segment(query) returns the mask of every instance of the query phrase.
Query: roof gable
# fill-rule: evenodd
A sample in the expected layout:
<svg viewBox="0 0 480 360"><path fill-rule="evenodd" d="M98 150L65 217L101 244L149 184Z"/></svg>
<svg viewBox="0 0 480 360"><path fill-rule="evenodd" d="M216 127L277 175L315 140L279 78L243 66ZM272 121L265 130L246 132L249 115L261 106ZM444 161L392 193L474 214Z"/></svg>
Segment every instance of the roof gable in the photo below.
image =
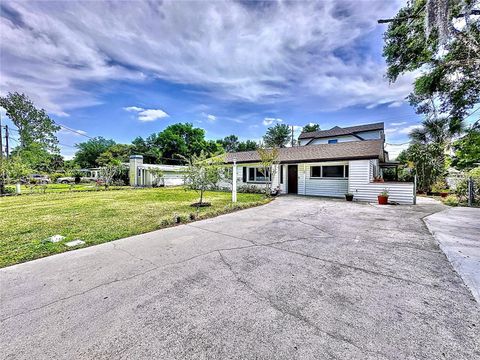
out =
<svg viewBox="0 0 480 360"><path fill-rule="evenodd" d="M278 162L283 163L326 161L357 159L383 159L383 140L366 140L362 141L346 142L334 144L322 144L316 145L281 148L279 150ZM257 162L261 160L257 151L246 151L248 152L226 153L225 162L232 163L234 159L239 163L252 162Z"/></svg>
<svg viewBox="0 0 480 360"><path fill-rule="evenodd" d="M336 136L347 135L365 131L382 130L384 129L384 125L383 121L378 123L366 124L362 125L347 127L343 128L336 126L328 130L322 130L313 132L309 132L300 134L299 139L323 138L327 137Z"/></svg>

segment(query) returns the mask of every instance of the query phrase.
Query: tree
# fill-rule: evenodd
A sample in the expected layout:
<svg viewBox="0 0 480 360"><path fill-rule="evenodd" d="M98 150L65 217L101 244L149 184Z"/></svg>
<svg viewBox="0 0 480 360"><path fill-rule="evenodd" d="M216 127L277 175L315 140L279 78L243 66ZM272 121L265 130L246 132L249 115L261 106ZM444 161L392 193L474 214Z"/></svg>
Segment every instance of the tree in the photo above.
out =
<svg viewBox="0 0 480 360"><path fill-rule="evenodd" d="M306 125L302 128L302 133L315 132L320 130L320 125L318 124L311 123Z"/></svg>
<svg viewBox="0 0 480 360"><path fill-rule="evenodd" d="M410 158L414 165L414 171L417 176L418 182L418 188L426 192L430 191L433 184L438 181L439 177L443 176L445 172L445 166L443 158L440 154L443 154L444 149L436 143L415 143L409 147Z"/></svg>
<svg viewBox="0 0 480 360"><path fill-rule="evenodd" d="M198 203L194 204L198 207L205 206L203 199L204 193L208 188L213 187L221 180L222 169L223 165L223 159L221 156L211 157L202 150L199 155L193 154L190 158L183 157L187 164L187 168L184 175L184 181L186 189L189 189L198 192L200 197Z"/></svg>
<svg viewBox="0 0 480 360"><path fill-rule="evenodd" d="M152 168L154 167L148 169L149 172L152 176L153 177L152 186L159 186L163 184L164 184L164 171L158 168Z"/></svg>
<svg viewBox="0 0 480 360"><path fill-rule="evenodd" d="M289 143L291 135L290 129L288 125L284 124L277 124L273 127L268 128L266 133L263 138L264 142L267 147L278 147L283 148Z"/></svg>
<svg viewBox="0 0 480 360"><path fill-rule="evenodd" d="M5 173L6 183L18 183L25 177L32 173L32 169L18 156L12 156L8 159L4 159L0 164L0 172Z"/></svg>
<svg viewBox="0 0 480 360"><path fill-rule="evenodd" d="M104 181L105 190L109 190L108 189L112 182L115 176L120 173L122 169L120 161L116 160L112 160L112 161L102 166L99 171L100 178Z"/></svg>
<svg viewBox="0 0 480 360"><path fill-rule="evenodd" d="M63 167L63 158L60 154L56 153L52 153L46 150L44 145L37 142L33 142L24 147L19 146L13 149L11 153L12 156L17 156L22 159L23 162L28 165L28 167L35 171L40 172L53 172Z"/></svg>
<svg viewBox="0 0 480 360"><path fill-rule="evenodd" d="M464 136L453 143L454 155L452 161L452 165L460 170L473 168L480 163L480 127L476 127L472 126L466 133Z"/></svg>
<svg viewBox="0 0 480 360"><path fill-rule="evenodd" d="M178 164L178 160L183 157L190 158L194 155L200 154L205 149L206 143L204 136L205 136L204 130L199 128L194 128L192 124L186 123L184 124L181 123L168 126L165 130L158 134L157 138L159 146L162 150L164 158L172 160L165 160L169 163Z"/></svg>
<svg viewBox="0 0 480 360"><path fill-rule="evenodd" d="M58 151L57 145L58 141L55 133L60 129L47 114L44 109L37 109L29 98L24 94L15 93L9 93L4 97L0 97L0 106L4 108L7 116L17 128L19 133L20 147L24 148L34 143L41 144L47 150Z"/></svg>
<svg viewBox="0 0 480 360"><path fill-rule="evenodd" d="M256 142L251 140L247 140L242 142L241 142L238 144L237 151L241 152L244 151L254 151L256 150L258 146Z"/></svg>
<svg viewBox="0 0 480 360"><path fill-rule="evenodd" d="M227 152L237 152L240 143L238 137L235 135L230 135L226 137L222 140L217 141L222 145L223 149Z"/></svg>
<svg viewBox="0 0 480 360"><path fill-rule="evenodd" d="M108 149L116 144L114 140L108 140L101 137L97 137L82 143L76 144L77 149L74 159L77 164L83 168L96 167L100 165L97 160L100 156L102 154L108 150Z"/></svg>
<svg viewBox="0 0 480 360"><path fill-rule="evenodd" d="M115 160L117 160L124 163L129 161L129 158L132 153L133 145L121 144L117 144L110 146L107 150L100 154L96 161L97 163L102 165L105 164L110 163Z"/></svg>
<svg viewBox="0 0 480 360"><path fill-rule="evenodd" d="M157 138L157 134L153 134L148 137L144 139L140 137L135 138L132 142L132 154L141 155L143 156L146 163L157 164L162 163L163 154L160 148L160 145L156 142Z"/></svg>
<svg viewBox="0 0 480 360"><path fill-rule="evenodd" d="M409 160L413 162L415 171L418 177L419 187L425 191L429 191L431 187L446 170L446 153L450 146L453 136L457 134L459 130L456 127L452 128L449 120L445 117L437 117L424 120L421 127L413 130L409 135L412 141L412 145L408 149Z"/></svg>
<svg viewBox="0 0 480 360"><path fill-rule="evenodd" d="M270 177L270 181L266 181L265 186L265 196L271 196L272 192L272 180L274 177L278 168L278 158L279 152L277 148L268 149L260 146L257 150L260 158L260 162L263 175L267 178Z"/></svg>
<svg viewBox="0 0 480 360"><path fill-rule="evenodd" d="M463 119L468 115L468 111L480 100L480 82L477 77L480 72L480 22L470 20L468 15L471 11L474 1L419 0L409 2L398 13L390 24L384 36L385 43L383 54L388 65L387 76L391 82L395 82L401 74L416 71L422 74L415 79L413 92L409 96L410 104L415 107L417 113L423 114L430 119L435 119L442 114L448 119L449 129L459 132ZM464 22L464 26L456 26L455 22ZM468 16L461 16L462 12Z"/></svg>

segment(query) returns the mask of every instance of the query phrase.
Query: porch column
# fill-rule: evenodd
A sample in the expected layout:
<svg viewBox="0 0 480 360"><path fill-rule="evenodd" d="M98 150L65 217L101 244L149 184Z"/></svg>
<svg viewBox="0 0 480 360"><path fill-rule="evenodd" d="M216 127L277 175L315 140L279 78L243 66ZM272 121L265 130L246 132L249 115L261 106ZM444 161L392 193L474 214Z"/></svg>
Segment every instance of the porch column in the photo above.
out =
<svg viewBox="0 0 480 360"><path fill-rule="evenodd" d="M236 159L234 159L233 162L233 166L232 177L233 175L232 184L232 202L235 203L237 202L237 170Z"/></svg>

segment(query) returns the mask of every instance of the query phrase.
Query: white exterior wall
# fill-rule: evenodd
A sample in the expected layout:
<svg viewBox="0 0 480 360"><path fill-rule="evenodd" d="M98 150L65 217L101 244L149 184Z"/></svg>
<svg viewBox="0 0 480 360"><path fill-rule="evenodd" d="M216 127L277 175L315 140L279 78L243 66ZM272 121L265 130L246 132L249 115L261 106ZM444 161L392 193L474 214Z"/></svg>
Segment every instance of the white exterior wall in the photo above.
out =
<svg viewBox="0 0 480 360"><path fill-rule="evenodd" d="M345 135L341 136L335 136L326 138L316 139L307 145L328 144L328 140L337 140L338 143L342 142L357 141L362 141L357 137L350 135ZM381 130L377 130L373 131L368 131L355 133L359 136L365 140L381 139L382 135L381 134ZM299 144L303 146L307 144L311 139L304 139L300 140Z"/></svg>
<svg viewBox="0 0 480 360"><path fill-rule="evenodd" d="M373 202L377 202L378 195L385 189L387 189L389 193L389 201L394 201L403 204L413 204L415 196L414 193L414 184L412 183L395 182L377 183L372 183L373 175L374 165L378 164L378 160L371 159L373 160L355 160L349 161L349 169L348 192L353 194L355 200Z"/></svg>
<svg viewBox="0 0 480 360"><path fill-rule="evenodd" d="M131 186L152 186L155 180L153 175L148 169L159 169L163 171L163 180L159 184L166 186L178 186L184 184L183 176L183 172L186 168L185 166L169 165L143 164L143 157L138 155L134 155L130 157L129 166L129 177Z"/></svg>
<svg viewBox="0 0 480 360"><path fill-rule="evenodd" d="M331 140L337 140L338 143L345 142L355 141L359 141L361 140L351 135L347 135L345 136L339 136L326 138L316 139L311 142L312 143L307 144L309 145L328 144L328 141Z"/></svg>
<svg viewBox="0 0 480 360"><path fill-rule="evenodd" d="M246 164L237 164L237 187L242 186L254 186L263 189L265 188L265 183L254 182L248 181L248 168L254 168L260 166L253 164L252 165ZM275 165L275 172L272 181L272 187L273 189L279 186L282 193L286 193L287 173L287 165L283 165L283 184L280 184L280 170L282 167L282 165ZM243 180L243 168L247 168L247 176L245 183Z"/></svg>
<svg viewBox="0 0 480 360"><path fill-rule="evenodd" d="M321 166L348 165L348 162L320 162L318 163L310 163L298 164L298 194L302 195L334 197L344 197L348 189L348 178L310 178L310 168L313 166Z"/></svg>

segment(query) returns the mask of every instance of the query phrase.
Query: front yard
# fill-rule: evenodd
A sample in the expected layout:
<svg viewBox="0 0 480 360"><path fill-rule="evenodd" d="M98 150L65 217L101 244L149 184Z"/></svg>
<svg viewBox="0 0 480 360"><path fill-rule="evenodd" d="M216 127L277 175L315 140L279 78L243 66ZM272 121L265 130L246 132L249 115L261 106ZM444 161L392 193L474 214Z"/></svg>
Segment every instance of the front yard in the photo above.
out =
<svg viewBox="0 0 480 360"><path fill-rule="evenodd" d="M212 206L197 210L189 205L199 199L194 191L185 191L181 188L158 188L156 189L131 189L111 191L79 192L63 192L0 198L0 267L6 266L66 251L65 242L77 239L85 241L85 246L98 244L174 225L178 216L182 222L191 221L189 217L204 218L232 211L236 209L258 205L267 202L260 194L238 194L238 203L232 207L230 193L222 192L206 192L206 201L211 202ZM57 234L65 236L65 240L58 243L45 242L46 238Z"/></svg>

